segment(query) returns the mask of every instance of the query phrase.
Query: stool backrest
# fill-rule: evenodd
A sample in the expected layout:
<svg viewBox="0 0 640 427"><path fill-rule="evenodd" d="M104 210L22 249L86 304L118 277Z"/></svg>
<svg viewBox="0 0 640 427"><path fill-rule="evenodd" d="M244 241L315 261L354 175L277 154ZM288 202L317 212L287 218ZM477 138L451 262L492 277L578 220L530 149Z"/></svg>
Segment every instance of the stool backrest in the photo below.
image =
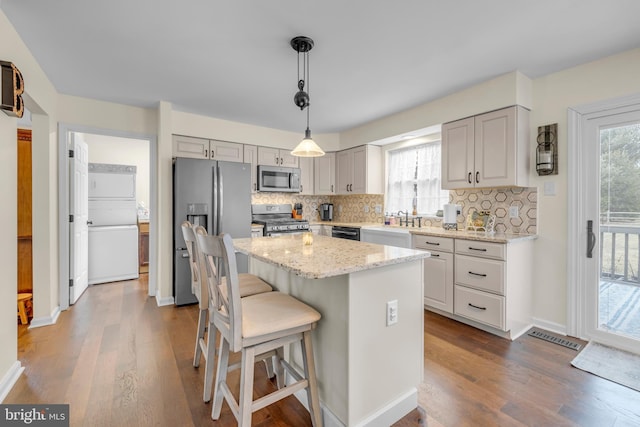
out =
<svg viewBox="0 0 640 427"><path fill-rule="evenodd" d="M215 326L229 343L231 351L236 352L242 350L242 318L240 292L235 253L231 236L227 233L216 236L203 235L197 231L196 238L203 256L207 271L207 279L209 284L210 306L210 316L212 315ZM221 281L221 270L226 273L226 281ZM226 286L226 299L221 290L220 285Z"/></svg>
<svg viewBox="0 0 640 427"><path fill-rule="evenodd" d="M199 302L202 299L200 289L200 274L197 262L195 242L195 235L192 224L188 221L182 221L181 226L182 231L189 257L189 263L191 274L191 284L192 292L197 298Z"/></svg>
<svg viewBox="0 0 640 427"><path fill-rule="evenodd" d="M209 306L209 293L207 279L207 272L203 255L198 244L196 236L199 233L206 235L207 231L203 226L199 225L192 228L194 243L193 245L195 262L197 273L199 280L199 291L200 298L198 299L199 303L199 310L207 310Z"/></svg>

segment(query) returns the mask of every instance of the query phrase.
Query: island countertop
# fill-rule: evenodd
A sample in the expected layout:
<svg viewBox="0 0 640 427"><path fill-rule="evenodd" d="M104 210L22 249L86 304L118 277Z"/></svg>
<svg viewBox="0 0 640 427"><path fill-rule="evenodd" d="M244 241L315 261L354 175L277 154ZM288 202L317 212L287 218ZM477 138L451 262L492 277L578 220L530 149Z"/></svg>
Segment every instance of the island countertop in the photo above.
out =
<svg viewBox="0 0 640 427"><path fill-rule="evenodd" d="M394 264L398 264L425 258L430 256L429 252L420 250L409 249L342 239L331 238L326 236L314 235L312 244L305 246L302 234L271 237L242 238L233 240L235 249L239 252L291 272L304 278L317 279L337 276Z"/></svg>

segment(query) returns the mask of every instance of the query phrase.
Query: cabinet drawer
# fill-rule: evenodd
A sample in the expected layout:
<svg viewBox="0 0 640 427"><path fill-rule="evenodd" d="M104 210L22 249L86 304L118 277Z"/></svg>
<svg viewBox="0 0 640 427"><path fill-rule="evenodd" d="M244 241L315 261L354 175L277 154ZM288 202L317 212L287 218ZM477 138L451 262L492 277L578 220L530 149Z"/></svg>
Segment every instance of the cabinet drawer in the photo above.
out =
<svg viewBox="0 0 640 427"><path fill-rule="evenodd" d="M454 291L454 313L461 316L483 323L501 330L505 330L505 298L501 296L490 294L485 292L467 288L463 286L456 285Z"/></svg>
<svg viewBox="0 0 640 427"><path fill-rule="evenodd" d="M502 261L493 260L456 254L455 259L455 279L456 283L475 288L485 290L499 294L504 296L505 270L505 263Z"/></svg>
<svg viewBox="0 0 640 427"><path fill-rule="evenodd" d="M481 257L505 260L506 245L501 243L496 243L477 241L455 239L455 250L456 254L464 254Z"/></svg>
<svg viewBox="0 0 640 427"><path fill-rule="evenodd" d="M413 247L416 248L430 250L435 250L447 252L453 252L454 244L454 240L451 238L439 237L424 235L419 235L413 234L412 239Z"/></svg>

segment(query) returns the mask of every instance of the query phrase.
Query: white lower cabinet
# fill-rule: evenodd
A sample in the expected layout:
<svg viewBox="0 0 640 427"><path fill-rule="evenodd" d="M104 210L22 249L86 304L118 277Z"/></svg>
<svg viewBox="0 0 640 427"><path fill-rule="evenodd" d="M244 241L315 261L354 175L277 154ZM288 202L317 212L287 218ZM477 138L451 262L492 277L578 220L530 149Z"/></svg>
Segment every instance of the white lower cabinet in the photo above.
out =
<svg viewBox="0 0 640 427"><path fill-rule="evenodd" d="M412 242L413 248L422 249L430 251L431 257L424 259L424 304L448 313L453 313L454 307L454 266L453 239L418 235L413 235Z"/></svg>
<svg viewBox="0 0 640 427"><path fill-rule="evenodd" d="M424 261L424 303L426 308L433 308L440 313L508 338L513 339L524 333L532 326L533 318L532 307L533 241L525 239L507 243L500 243L419 235L413 235L413 248L429 250L432 255Z"/></svg>

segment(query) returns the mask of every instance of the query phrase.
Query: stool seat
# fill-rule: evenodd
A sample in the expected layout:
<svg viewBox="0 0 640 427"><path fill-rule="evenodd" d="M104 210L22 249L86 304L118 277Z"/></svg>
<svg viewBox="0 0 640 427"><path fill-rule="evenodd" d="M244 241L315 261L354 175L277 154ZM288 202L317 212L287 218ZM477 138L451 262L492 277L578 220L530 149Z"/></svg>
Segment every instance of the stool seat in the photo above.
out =
<svg viewBox="0 0 640 427"><path fill-rule="evenodd" d="M17 298L18 309L18 313L20 318L20 323L24 325L24 324L28 324L28 318L26 310L26 303L32 300L32 293L18 293Z"/></svg>

